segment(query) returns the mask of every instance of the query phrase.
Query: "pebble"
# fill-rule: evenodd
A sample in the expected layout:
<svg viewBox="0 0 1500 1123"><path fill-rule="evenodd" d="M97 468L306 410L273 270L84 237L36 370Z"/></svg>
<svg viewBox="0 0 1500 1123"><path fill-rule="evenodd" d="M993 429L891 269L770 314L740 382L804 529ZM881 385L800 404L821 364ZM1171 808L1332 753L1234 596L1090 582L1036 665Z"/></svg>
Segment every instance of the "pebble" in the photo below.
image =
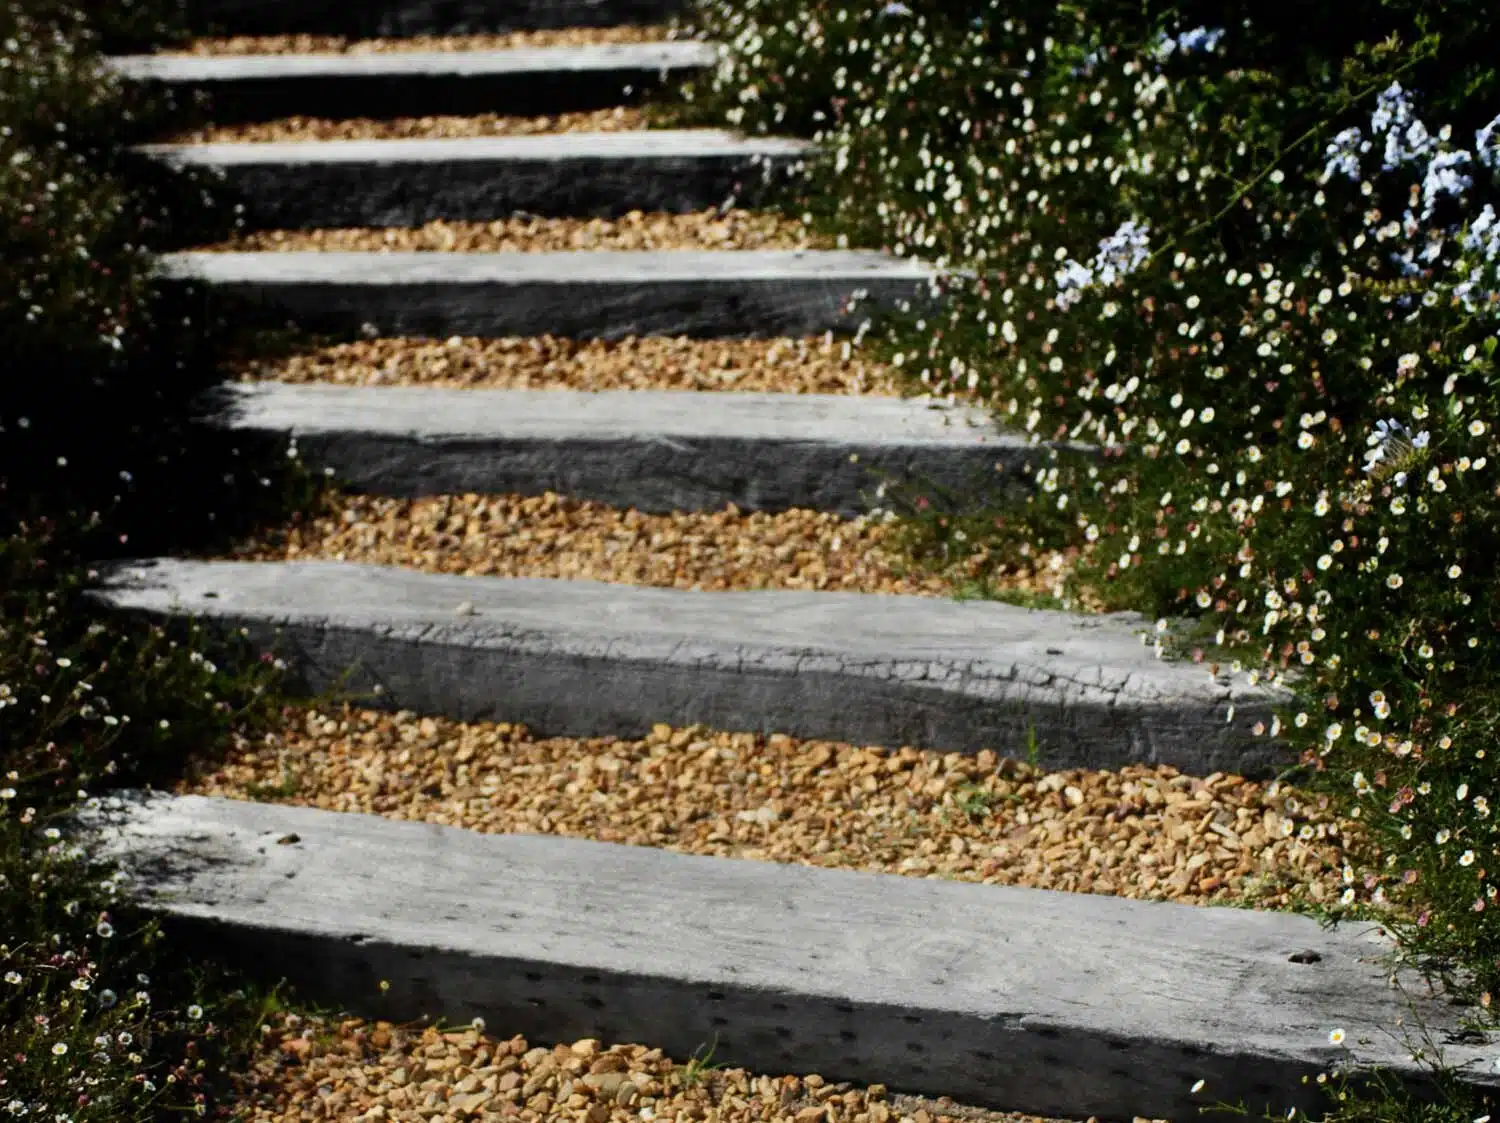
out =
<svg viewBox="0 0 1500 1123"><path fill-rule="evenodd" d="M455 336L448 339L384 338L312 347L293 354L242 359L232 372L239 380L356 385L417 385L469 388L610 390L665 389L688 391L898 395L896 372L829 334L822 337L762 340L720 340L632 335L618 340L583 340L552 336L484 338Z"/></svg>
<svg viewBox="0 0 1500 1123"><path fill-rule="evenodd" d="M849 520L830 513L798 509L773 513L726 510L655 515L547 493L537 496L471 494L405 499L349 494L329 495L321 512L310 519L299 516L283 526L241 543L231 556L239 560L334 560L409 567L427 572L498 577L544 577L699 590L796 589L952 596L953 582L941 573L907 572L890 543L892 527L868 516ZM1045 580L1026 570L1006 575L1012 587L1037 591ZM983 558L967 559L952 577L962 577ZM454 615L474 614L472 602L456 604Z"/></svg>
<svg viewBox="0 0 1500 1123"><path fill-rule="evenodd" d="M294 711L279 731L254 740L242 739L220 759L200 758L178 790L204 795L260 799L494 832L554 834L707 855L1203 904L1243 904L1273 909L1336 900L1342 891L1340 835L1354 827L1329 819L1310 798L1227 774L1199 780L1167 767L1130 766L1116 771L1040 771L986 751L975 755L871 748L833 742L657 725L646 738L539 738L517 724L449 720L353 708ZM1212 823L1237 825L1242 845L1226 848Z"/></svg>
<svg viewBox="0 0 1500 1123"><path fill-rule="evenodd" d="M620 106L597 110L532 116L485 113L464 116L436 115L389 118L327 118L295 116L268 121L231 124L209 124L178 131L165 138L170 143L186 144L442 138L451 139L478 137L538 135L551 133L636 131L650 127L650 118L645 108Z"/></svg>
<svg viewBox="0 0 1500 1123"><path fill-rule="evenodd" d="M829 1084L819 1076L767 1076L732 1067L712 1067L689 1078L686 1065L646 1045L590 1043L594 1053L580 1053L576 1044L533 1048L525 1037L501 1038L478 1029L444 1030L431 1025L330 1018L278 1013L268 1021L246 1069L234 1076L244 1123L317 1123L333 1118L368 1122L423 1123L452 1120L504 1123L648 1123L653 1120L687 1123L815 1123L819 1120L876 1123L1061 1123L1033 1116L980 1109L941 1099L889 1094L884 1085ZM609 1060L620 1080L613 1097L589 1082L590 1058ZM417 1074L397 1082L395 1075L408 1071Z"/></svg>
<svg viewBox="0 0 1500 1123"><path fill-rule="evenodd" d="M801 223L771 212L709 209L687 214L630 212L618 219L517 217L489 222L433 220L420 227L350 228L252 231L215 244L197 247L199 251L248 252L288 251L387 252L511 252L703 250L748 250L808 248L817 240Z"/></svg>
<svg viewBox="0 0 1500 1123"><path fill-rule="evenodd" d="M306 34L210 37L196 38L180 47L157 52L166 56L243 56L247 55L329 53L360 55L412 52L455 52L652 42L686 37L667 25L584 27L526 30L495 34L433 35L355 39L343 36Z"/></svg>

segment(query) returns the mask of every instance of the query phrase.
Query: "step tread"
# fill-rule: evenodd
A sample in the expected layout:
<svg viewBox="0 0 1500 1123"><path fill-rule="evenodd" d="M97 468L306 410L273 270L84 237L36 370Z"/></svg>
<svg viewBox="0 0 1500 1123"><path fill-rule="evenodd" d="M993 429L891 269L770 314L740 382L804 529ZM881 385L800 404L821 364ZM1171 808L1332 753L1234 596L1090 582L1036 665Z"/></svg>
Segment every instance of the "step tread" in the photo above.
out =
<svg viewBox="0 0 1500 1123"><path fill-rule="evenodd" d="M600 44L465 51L394 51L365 54L340 53L241 55L123 55L109 57L106 65L128 80L183 84L206 84L290 78L327 77L419 76L470 77L546 72L645 71L703 68L716 62L718 47L712 43L685 40L631 44Z"/></svg>
<svg viewBox="0 0 1500 1123"><path fill-rule="evenodd" d="M461 138L374 139L266 142L227 142L207 144L158 144L141 146L142 153L192 165L239 166L255 164L374 163L458 163L470 161L562 161L584 159L677 159L803 155L811 149L810 143L792 138L747 138L725 130L693 129L689 130L639 130Z"/></svg>
<svg viewBox="0 0 1500 1123"><path fill-rule="evenodd" d="M303 680L315 689L338 685L387 705L456 718L523 721L544 735L639 735L659 721L886 745L1026 756L1033 731L1040 761L1050 767L1120 767L1127 763L1166 763L1201 775L1220 770L1260 776L1288 763L1285 746L1251 734L1254 721L1269 721L1284 692L1186 663L1159 660L1141 640L1141 618L1081 616L984 601L810 590L698 591L543 578L470 577L334 561L242 562L157 559L111 566L99 595L106 604L167 619L194 616L226 629L243 629L262 650L279 644Z"/></svg>
<svg viewBox="0 0 1500 1123"><path fill-rule="evenodd" d="M330 471L342 485L365 493L406 498L450 494L556 494L654 513L723 510L729 503L744 511L819 510L851 517L870 512L882 484L900 479L935 493L979 485L1019 501L1031 490L1030 463L1046 452L1023 435L999 429L984 411L890 397L656 390L593 391L283 384L267 382L225 386L220 422L234 431L297 439L304 463Z"/></svg>
<svg viewBox="0 0 1500 1123"><path fill-rule="evenodd" d="M671 390L625 390L603 391L313 385L266 382L229 386L234 427L285 431L298 436L352 431L409 436L432 441L501 438L554 439L583 438L734 438L759 441L960 446L1005 444L1033 448L1026 436L998 430L984 410L893 397L752 392L703 393Z"/></svg>
<svg viewBox="0 0 1500 1123"><path fill-rule="evenodd" d="M486 834L366 815L198 797L132 794L104 806L118 821L108 844L167 912L247 934L259 951L296 937L298 950L273 966L315 972L345 1000L371 1005L376 978L390 981L381 1016L483 1017L510 1032L649 1041L683 1056L717 1034L717 1058L772 1071L806 1071L1055 1116L1192 1118L1201 1102L1301 1095L1295 1074L1342 1059L1327 1034L1342 1027L1357 1056L1409 1075L1417 1070L1401 1046L1398 1019L1412 1014L1379 962L1389 945L1366 923L1325 931L1308 917L695 856L558 837ZM1481 1046L1449 1045L1447 1059L1482 1085L1499 1083ZM1410 985L1417 1010L1434 1033L1455 1026L1455 1012ZM1314 964L1289 961L1306 950L1322 957ZM1188 1090L1199 1077L1209 1086L1196 1100Z"/></svg>
<svg viewBox="0 0 1500 1123"><path fill-rule="evenodd" d="M166 277L221 283L294 282L371 286L394 284L445 284L528 285L540 283L649 283L830 280L838 283L864 279L920 279L936 277L936 270L922 262L869 250L683 250L654 251L446 252L353 252L347 251L187 252L164 254L157 258Z"/></svg>
<svg viewBox="0 0 1500 1123"><path fill-rule="evenodd" d="M823 656L859 673L882 674L903 663L926 664L934 673L1040 684L1060 677L1086 691L1188 699L1212 707L1233 698L1272 697L1267 688L1218 685L1205 668L1160 660L1137 638L1145 623L1135 614L1101 617L1028 609L1002 603L904 595L788 590L696 591L579 580L479 577L429 573L394 567L326 561L240 562L159 558L120 565L109 598L119 606L168 610L178 603L196 615L266 615L279 620L335 620L347 626L463 633L479 644L506 636L545 636L547 642L688 659L753 658L804 666ZM467 601L477 615L456 618L455 607Z"/></svg>

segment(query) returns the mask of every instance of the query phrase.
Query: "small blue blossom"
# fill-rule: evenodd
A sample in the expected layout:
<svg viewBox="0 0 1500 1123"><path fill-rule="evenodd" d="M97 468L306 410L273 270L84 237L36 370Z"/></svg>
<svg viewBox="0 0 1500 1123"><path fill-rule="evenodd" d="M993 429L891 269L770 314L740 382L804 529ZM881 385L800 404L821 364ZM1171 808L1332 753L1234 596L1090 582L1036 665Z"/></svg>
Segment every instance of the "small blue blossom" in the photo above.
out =
<svg viewBox="0 0 1500 1123"><path fill-rule="evenodd" d="M1094 273L1081 263L1070 259L1056 277L1058 292L1056 302L1059 309L1067 311L1081 296L1083 291L1094 283Z"/></svg>
<svg viewBox="0 0 1500 1123"><path fill-rule="evenodd" d="M1430 435L1426 430L1412 435L1402 423L1393 418L1383 421L1377 421L1374 432L1367 441L1372 447L1364 454L1366 462L1364 469L1366 473L1373 471L1380 462L1395 453L1411 450L1426 449L1430 443Z"/></svg>
<svg viewBox="0 0 1500 1123"><path fill-rule="evenodd" d="M1364 141L1361 131L1358 127L1349 127L1337 134L1325 149L1326 164L1324 170L1324 179L1331 178L1335 173L1343 175L1353 181L1358 181L1361 175L1360 154L1369 150L1370 142Z"/></svg>
<svg viewBox="0 0 1500 1123"><path fill-rule="evenodd" d="M1149 228L1134 220L1127 220L1112 234L1101 241L1092 263L1088 267L1070 258L1055 276L1058 291L1057 306L1065 311L1076 303L1084 290L1096 285L1109 286L1138 269L1149 256Z"/></svg>
<svg viewBox="0 0 1500 1123"><path fill-rule="evenodd" d="M1430 218L1436 208L1438 199L1445 195L1461 198L1473 185L1472 177L1462 171L1472 163L1471 154L1463 149L1436 154L1430 162L1423 182L1423 220Z"/></svg>
<svg viewBox="0 0 1500 1123"><path fill-rule="evenodd" d="M1100 242L1098 252L1093 263L1093 269L1101 284L1108 286L1139 268L1149 256L1149 229L1134 220L1126 220L1114 233Z"/></svg>
<svg viewBox="0 0 1500 1123"><path fill-rule="evenodd" d="M912 11L907 5L899 0L893 0L885 5L880 14L883 16L894 16L911 15Z"/></svg>
<svg viewBox="0 0 1500 1123"><path fill-rule="evenodd" d="M1224 29L1218 28L1212 30L1201 26L1179 35L1176 41L1177 48L1184 53L1191 53L1199 50L1213 52L1224 35Z"/></svg>
<svg viewBox="0 0 1500 1123"><path fill-rule="evenodd" d="M1495 261L1500 255L1500 223L1492 204L1487 203L1462 236L1461 243L1465 250L1481 253L1487 261Z"/></svg>
<svg viewBox="0 0 1500 1123"><path fill-rule="evenodd" d="M1384 168L1388 171L1427 154L1435 145L1424 124L1415 117L1411 101L1398 82L1394 82L1377 98L1377 107L1371 118L1371 128L1374 135L1385 134Z"/></svg>
<svg viewBox="0 0 1500 1123"><path fill-rule="evenodd" d="M1500 126L1500 115L1475 132L1475 149L1479 162L1492 169L1500 169L1500 147L1495 138L1496 129Z"/></svg>

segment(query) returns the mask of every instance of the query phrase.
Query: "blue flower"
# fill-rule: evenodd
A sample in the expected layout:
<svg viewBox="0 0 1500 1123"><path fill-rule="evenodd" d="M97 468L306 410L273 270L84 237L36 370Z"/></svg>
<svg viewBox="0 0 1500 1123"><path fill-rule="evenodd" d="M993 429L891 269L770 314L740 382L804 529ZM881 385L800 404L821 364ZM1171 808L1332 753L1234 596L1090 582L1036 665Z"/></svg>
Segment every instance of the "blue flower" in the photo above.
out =
<svg viewBox="0 0 1500 1123"><path fill-rule="evenodd" d="M893 0L885 5L880 14L886 16L911 15L912 11L907 5L899 0Z"/></svg>
<svg viewBox="0 0 1500 1123"><path fill-rule="evenodd" d="M1330 178L1336 173L1342 174L1352 181L1358 181L1361 173L1359 154L1369 151L1370 145L1368 141L1363 141L1361 130L1357 127L1349 127L1337 134L1325 149L1325 156L1327 160L1324 171L1324 179Z"/></svg>
<svg viewBox="0 0 1500 1123"><path fill-rule="evenodd" d="M1384 168L1391 171L1401 164L1427 154L1435 145L1424 124L1415 117L1411 101L1398 82L1394 82L1377 97L1377 107L1371 118L1372 133L1376 135L1385 134Z"/></svg>
<svg viewBox="0 0 1500 1123"><path fill-rule="evenodd" d="M1500 125L1500 115L1475 132L1475 149L1480 162L1493 169L1500 165L1500 146L1497 146L1494 135L1496 130Z"/></svg>
<svg viewBox="0 0 1500 1123"><path fill-rule="evenodd" d="M1056 302L1058 309L1066 311L1082 296L1082 291L1093 285L1094 273L1081 263L1070 259L1055 277L1058 291Z"/></svg>
<svg viewBox="0 0 1500 1123"><path fill-rule="evenodd" d="M1175 46L1184 53L1190 53L1201 50L1212 52L1224 35L1224 29L1220 28L1210 30L1202 26L1178 35Z"/></svg>
<svg viewBox="0 0 1500 1123"><path fill-rule="evenodd" d="M1127 220L1111 235L1101 241L1092 266L1101 284L1112 285L1117 280L1135 271L1149 256L1149 228L1132 220Z"/></svg>
<svg viewBox="0 0 1500 1123"><path fill-rule="evenodd" d="M1430 162L1423 182L1423 221L1431 217L1441 196L1446 195L1461 197L1472 185L1472 178L1461 171L1472 162L1468 151L1456 150L1437 154Z"/></svg>

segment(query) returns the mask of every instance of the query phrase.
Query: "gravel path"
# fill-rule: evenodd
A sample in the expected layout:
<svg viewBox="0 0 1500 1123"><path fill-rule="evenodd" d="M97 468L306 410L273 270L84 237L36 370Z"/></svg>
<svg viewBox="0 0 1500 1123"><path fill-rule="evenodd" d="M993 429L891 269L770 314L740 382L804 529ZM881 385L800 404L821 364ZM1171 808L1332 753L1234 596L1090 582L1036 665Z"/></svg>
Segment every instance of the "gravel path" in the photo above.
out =
<svg viewBox="0 0 1500 1123"><path fill-rule="evenodd" d="M291 355L246 360L235 369L239 380L354 385L416 385L461 388L616 390L632 389L898 395L898 384L893 369L862 357L849 342L829 336L806 339L750 340L702 340L685 337L629 337L617 341L568 339L554 336L489 338L455 337L448 340L389 338L329 345Z"/></svg>
<svg viewBox="0 0 1500 1123"><path fill-rule="evenodd" d="M600 580L627 584L715 591L777 588L952 596L953 584L941 575L905 574L890 543L891 527L870 518L848 520L832 514L807 510L744 513L734 510L653 515L548 493L539 497L467 495L412 500L337 494L312 521L300 520L243 543L231 556L241 560L336 560L387 565L471 576L538 577ZM1026 573L1013 576L1013 587L1037 593L1043 587Z"/></svg>
<svg viewBox="0 0 1500 1123"><path fill-rule="evenodd" d="M802 249L822 244L803 224L772 213L711 208L688 214L646 213L634 210L617 219L520 216L489 222L434 220L420 227L360 228L328 228L312 230L279 230L250 232L197 249L211 251L502 252L706 250Z"/></svg>
<svg viewBox="0 0 1500 1123"><path fill-rule="evenodd" d="M290 1014L273 1016L266 1024L250 1071L238 1077L246 1123L299 1123L332 1119L410 1123L449 1120L591 1123L764 1123L769 1120L797 1123L856 1120L860 1123L1043 1123L1038 1117L968 1108L949 1101L891 1094L880 1084L864 1088L826 1082L820 1075L764 1076L733 1068L693 1068L644 1045L613 1045L590 1040L533 1049L525 1038L498 1039L476 1027L457 1030L347 1019L339 1022Z"/></svg>
<svg viewBox="0 0 1500 1123"><path fill-rule="evenodd" d="M1219 774L1196 780L1167 767L1133 766L1118 772L1070 770L1048 774L985 752L973 756L902 749L891 752L823 741L658 726L644 740L536 738L520 725L462 723L377 710L291 710L281 733L241 742L219 762L199 761L178 791L281 802L494 832L550 833L710 855L1202 904L1240 902L1282 908L1301 898L1331 902L1342 892L1334 823L1291 791Z"/></svg>
<svg viewBox="0 0 1500 1123"><path fill-rule="evenodd" d="M352 39L344 36L300 34L255 36L201 37L179 48L156 52L168 56L238 56L272 54L339 54L362 55L410 52L456 52L654 42L687 37L667 26L617 26L528 30L497 34L433 35L363 39Z"/></svg>
<svg viewBox="0 0 1500 1123"><path fill-rule="evenodd" d="M211 124L178 132L164 139L163 143L188 144L439 138L457 138L534 135L573 132L611 132L640 130L650 127L649 115L640 107L618 107L540 116L513 116L491 113L464 116L446 115L393 118L389 119L292 117L271 121L236 124Z"/></svg>

